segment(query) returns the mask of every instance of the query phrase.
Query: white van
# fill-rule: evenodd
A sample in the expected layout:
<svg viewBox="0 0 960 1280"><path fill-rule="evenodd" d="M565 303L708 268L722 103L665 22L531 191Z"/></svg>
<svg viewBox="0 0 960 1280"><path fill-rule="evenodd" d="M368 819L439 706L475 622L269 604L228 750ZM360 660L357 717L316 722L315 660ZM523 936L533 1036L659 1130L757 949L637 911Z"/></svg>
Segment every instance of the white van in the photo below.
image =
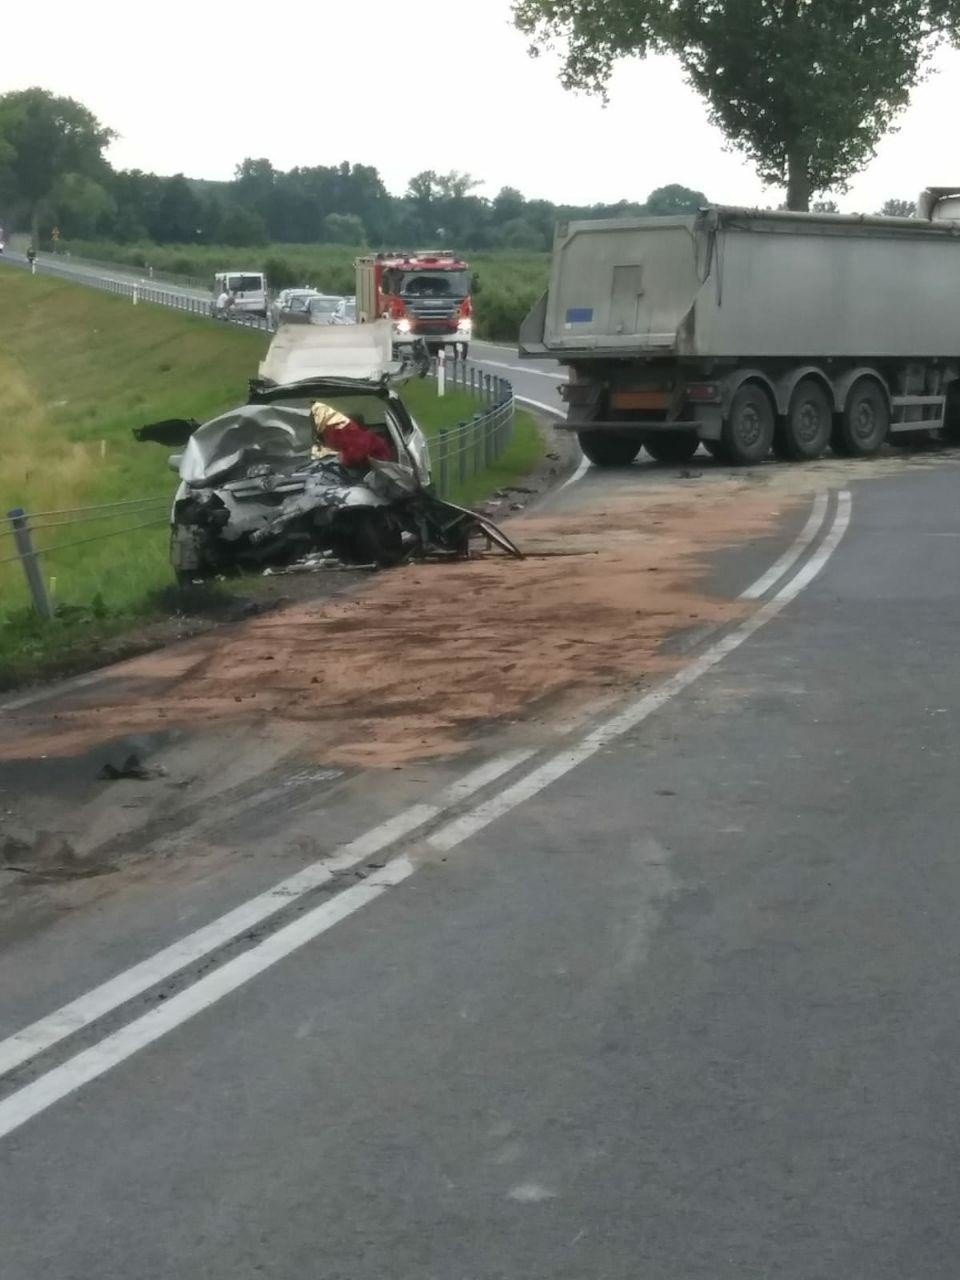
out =
<svg viewBox="0 0 960 1280"><path fill-rule="evenodd" d="M232 312L253 314L266 317L268 308L267 283L265 275L259 272L237 271L227 271L215 273L213 286L214 312L220 314ZM225 307L221 300L225 294L230 301Z"/></svg>

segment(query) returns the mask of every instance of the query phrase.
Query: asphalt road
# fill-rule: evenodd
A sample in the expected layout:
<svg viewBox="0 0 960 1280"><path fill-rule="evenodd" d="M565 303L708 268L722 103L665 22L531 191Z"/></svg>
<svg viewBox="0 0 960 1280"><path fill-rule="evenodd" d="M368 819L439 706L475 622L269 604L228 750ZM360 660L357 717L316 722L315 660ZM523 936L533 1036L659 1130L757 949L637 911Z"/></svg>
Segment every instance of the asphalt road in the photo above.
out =
<svg viewBox="0 0 960 1280"><path fill-rule="evenodd" d="M515 393L521 400L561 417L565 415L566 409L558 391L567 378L566 370L554 361L522 359L515 349L504 345L475 341L471 343L470 359L485 369L508 378L514 387Z"/></svg>
<svg viewBox="0 0 960 1280"><path fill-rule="evenodd" d="M351 1280L653 1280L871 1280L956 1277L960 1230L956 1207L958 1129L953 1114L960 1058L956 753L960 711L957 467L943 466L853 485L848 529L845 502L834 494L818 537L741 629L690 654L685 676L643 708L629 703L598 737L576 730L560 751L521 762L476 793L483 805L369 863L370 879L324 890L288 940L252 929L233 961L261 967L246 974L208 960L151 1003L128 1006L7 1077L0 1110L0 1222L4 1280L320 1278ZM761 568L749 550L723 568L734 590ZM590 486L566 500L590 506Z"/></svg>

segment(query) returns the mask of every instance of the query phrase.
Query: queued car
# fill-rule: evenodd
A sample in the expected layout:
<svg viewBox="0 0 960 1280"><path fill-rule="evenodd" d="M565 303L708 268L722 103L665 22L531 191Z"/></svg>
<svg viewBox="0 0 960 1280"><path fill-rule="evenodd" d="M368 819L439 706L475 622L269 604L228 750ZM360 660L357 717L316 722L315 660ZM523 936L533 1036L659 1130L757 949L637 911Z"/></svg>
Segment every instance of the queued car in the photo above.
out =
<svg viewBox="0 0 960 1280"><path fill-rule="evenodd" d="M343 301L340 296L332 295L319 295L309 300L307 310L309 323L320 325L332 325L338 323Z"/></svg>
<svg viewBox="0 0 960 1280"><path fill-rule="evenodd" d="M290 313L304 311L307 303L311 298L318 296L318 290L305 286L298 288L290 288L280 291L271 304L270 313L274 326L289 318Z"/></svg>
<svg viewBox="0 0 960 1280"><path fill-rule="evenodd" d="M339 296L320 294L315 290L292 298L289 303L279 314L277 320L277 324L300 324L331 325L339 323L338 317L343 299Z"/></svg>

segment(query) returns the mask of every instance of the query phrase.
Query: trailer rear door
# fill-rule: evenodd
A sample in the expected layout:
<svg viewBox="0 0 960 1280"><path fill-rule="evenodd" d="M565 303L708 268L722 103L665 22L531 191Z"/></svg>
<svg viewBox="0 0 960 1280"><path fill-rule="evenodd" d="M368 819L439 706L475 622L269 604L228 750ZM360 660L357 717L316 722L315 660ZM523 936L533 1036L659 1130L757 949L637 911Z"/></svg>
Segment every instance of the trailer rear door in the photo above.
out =
<svg viewBox="0 0 960 1280"><path fill-rule="evenodd" d="M548 350L631 350L669 351L677 345L677 333L695 300L700 285L697 270L697 240L693 218L601 220L560 225L555 243L544 336Z"/></svg>

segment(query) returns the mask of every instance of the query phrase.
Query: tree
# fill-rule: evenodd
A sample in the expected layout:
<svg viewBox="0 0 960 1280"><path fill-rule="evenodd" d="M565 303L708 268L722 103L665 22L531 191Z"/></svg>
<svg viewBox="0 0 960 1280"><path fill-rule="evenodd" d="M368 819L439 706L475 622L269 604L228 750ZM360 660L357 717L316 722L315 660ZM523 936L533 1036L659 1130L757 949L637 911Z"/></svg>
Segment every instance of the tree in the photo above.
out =
<svg viewBox="0 0 960 1280"><path fill-rule="evenodd" d="M914 217L916 213L916 206L914 201L910 200L891 198L886 201L879 212L881 216L896 217Z"/></svg>
<svg viewBox="0 0 960 1280"><path fill-rule="evenodd" d="M650 215L663 216L684 213L694 213L709 203L706 196L701 192L690 189L678 184L670 184L652 191L646 201L645 212Z"/></svg>
<svg viewBox="0 0 960 1280"><path fill-rule="evenodd" d="M543 251L548 248L548 243L543 233L538 227L521 217L508 220L498 228L495 235L496 243L504 248Z"/></svg>
<svg viewBox="0 0 960 1280"><path fill-rule="evenodd" d="M0 186L9 200L23 208L30 225L33 239L37 241L41 214L48 209L58 184L70 174L98 181L106 177L109 171L103 156L104 149L116 134L101 124L89 110L71 98L57 97L46 90L35 87L0 95Z"/></svg>
<svg viewBox="0 0 960 1280"><path fill-rule="evenodd" d="M209 233L210 238L231 246L243 247L264 245L268 243L268 236L266 224L260 214L253 210L232 205L223 210L217 221L216 230L211 229Z"/></svg>
<svg viewBox="0 0 960 1280"><path fill-rule="evenodd" d="M812 212L820 214L839 214L839 209L837 203L831 200L814 202L811 207Z"/></svg>
<svg viewBox="0 0 960 1280"><path fill-rule="evenodd" d="M234 174L235 193L241 202L265 216L273 193L278 175L269 160L265 158L254 159L248 157L235 167Z"/></svg>
<svg viewBox="0 0 960 1280"><path fill-rule="evenodd" d="M65 175L58 183L50 197L50 214L64 238L93 238L105 228L111 226L117 211L116 202L104 187L92 179L75 173Z"/></svg>
<svg viewBox="0 0 960 1280"><path fill-rule="evenodd" d="M502 188L492 202L492 212L494 221L497 225L509 222L522 217L524 212L525 199L522 193L515 188L507 186Z"/></svg>
<svg viewBox="0 0 960 1280"><path fill-rule="evenodd" d="M329 213L323 220L323 242L351 245L360 247L366 244L366 231L360 218L354 214Z"/></svg>
<svg viewBox="0 0 960 1280"><path fill-rule="evenodd" d="M889 0L871 5L862 0L513 0L517 26L531 38L531 56L558 40L566 49L561 81L568 87L603 93L617 58L669 52L679 59L688 81L706 100L711 118L735 147L749 157L765 184L786 186L788 208L805 211L814 192L845 189L847 180L864 165L925 72L933 50L945 40L956 43L960 28L960 0Z"/></svg>
<svg viewBox="0 0 960 1280"><path fill-rule="evenodd" d="M202 222L203 210L201 202L182 173L161 181L162 189L154 214L152 224L148 224L151 235L159 243L176 243L180 244L195 243L203 234Z"/></svg>

